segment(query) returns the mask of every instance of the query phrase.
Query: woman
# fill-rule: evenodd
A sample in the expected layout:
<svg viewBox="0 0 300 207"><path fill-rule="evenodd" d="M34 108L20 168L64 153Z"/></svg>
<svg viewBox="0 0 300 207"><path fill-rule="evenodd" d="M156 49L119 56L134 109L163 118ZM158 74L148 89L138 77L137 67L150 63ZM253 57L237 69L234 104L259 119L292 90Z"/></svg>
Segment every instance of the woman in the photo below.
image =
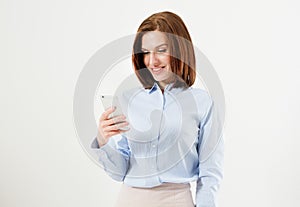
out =
<svg viewBox="0 0 300 207"><path fill-rule="evenodd" d="M125 206L162 207L166 206L193 207L194 205L190 189L190 182L197 181L196 198L196 207L216 207L216 195L223 174L222 170L223 162L223 139L221 138L208 158L200 162L201 153L205 143L209 142L212 130L213 102L207 92L191 87L196 79L195 64L195 56L191 39L185 24L179 16L170 12L160 12L152 15L143 21L137 32L133 47L132 59L136 75L144 87L124 92L120 98L123 111L125 115L110 117L115 108L109 108L100 116L97 139L91 144L105 170L112 178L123 183L116 206ZM123 128L129 126L129 130Z"/></svg>

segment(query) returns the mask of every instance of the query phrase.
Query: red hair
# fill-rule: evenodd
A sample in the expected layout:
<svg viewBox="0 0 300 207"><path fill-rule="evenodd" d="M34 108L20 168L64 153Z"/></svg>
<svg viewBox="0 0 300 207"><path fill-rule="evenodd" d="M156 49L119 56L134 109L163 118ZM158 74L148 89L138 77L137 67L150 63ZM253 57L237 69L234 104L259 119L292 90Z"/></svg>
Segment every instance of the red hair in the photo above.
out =
<svg viewBox="0 0 300 207"><path fill-rule="evenodd" d="M191 38L187 28L181 18L177 15L171 12L166 11L153 14L144 20L139 27L134 41L133 48L132 60L135 72L139 80L145 88L151 88L155 81L151 73L149 72L144 63L144 58L143 54L141 50L142 44L142 38L145 33L151 31L157 31L164 32L168 40L170 47L170 63L172 72L176 75L175 80L173 87L182 87L186 88L190 86L195 82L196 74L196 70L195 55L193 46Z"/></svg>

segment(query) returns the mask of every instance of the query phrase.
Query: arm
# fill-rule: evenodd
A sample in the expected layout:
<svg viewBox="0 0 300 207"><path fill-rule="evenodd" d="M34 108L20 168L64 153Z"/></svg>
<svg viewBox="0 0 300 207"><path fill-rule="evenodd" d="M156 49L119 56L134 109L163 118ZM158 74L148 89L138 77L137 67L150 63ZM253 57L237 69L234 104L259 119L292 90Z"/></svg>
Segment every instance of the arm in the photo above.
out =
<svg viewBox="0 0 300 207"><path fill-rule="evenodd" d="M116 109L116 107L110 107L103 112L99 120L98 132L97 136L93 141L91 147L93 151L97 154L99 162L110 177L117 181L123 181L127 172L128 166L129 165L130 151L126 137L121 134L127 131L120 128L127 126L126 118L124 115L120 115L112 117L110 116Z"/></svg>
<svg viewBox="0 0 300 207"><path fill-rule="evenodd" d="M129 165L130 151L127 140L128 139L124 136L119 134L114 136L109 139L108 143L100 147L98 143L97 138L94 139L91 145L92 150L97 154L99 162L109 176L113 178L114 180L119 181L123 181L124 179Z"/></svg>
<svg viewBox="0 0 300 207"><path fill-rule="evenodd" d="M197 181L196 196L196 207L216 207L217 205L216 200L217 194L223 175L224 149L224 143L223 136L216 133L221 126L217 127L216 124L218 124L217 120L214 116L213 102L211 102L209 109L204 118L201 124L199 132L199 145L198 149L199 157L199 177Z"/></svg>

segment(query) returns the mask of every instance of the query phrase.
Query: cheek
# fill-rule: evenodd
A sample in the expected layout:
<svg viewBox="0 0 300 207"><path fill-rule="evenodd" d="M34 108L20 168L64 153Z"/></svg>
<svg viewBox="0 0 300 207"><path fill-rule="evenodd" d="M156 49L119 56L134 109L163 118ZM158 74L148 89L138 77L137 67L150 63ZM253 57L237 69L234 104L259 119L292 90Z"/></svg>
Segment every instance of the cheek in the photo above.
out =
<svg viewBox="0 0 300 207"><path fill-rule="evenodd" d="M169 65L170 63L170 56L167 55L165 56L160 57L160 62L164 64L165 65Z"/></svg>
<svg viewBox="0 0 300 207"><path fill-rule="evenodd" d="M147 65L148 67L149 61L149 60L148 56L144 56L143 60L146 67Z"/></svg>

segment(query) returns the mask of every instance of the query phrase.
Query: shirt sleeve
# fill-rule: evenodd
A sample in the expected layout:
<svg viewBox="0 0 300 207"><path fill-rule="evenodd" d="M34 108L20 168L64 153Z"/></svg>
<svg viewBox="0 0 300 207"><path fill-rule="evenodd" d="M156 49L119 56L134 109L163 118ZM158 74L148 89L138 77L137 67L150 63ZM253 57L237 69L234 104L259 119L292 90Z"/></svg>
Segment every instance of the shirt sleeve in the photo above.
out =
<svg viewBox="0 0 300 207"><path fill-rule="evenodd" d="M109 139L108 143L101 147L99 147L97 140L97 138L94 139L91 145L91 149L97 154L98 160L98 161L109 176L113 178L114 180L119 181L123 181L128 170L130 154L131 154L126 137L122 135L115 135Z"/></svg>
<svg viewBox="0 0 300 207"><path fill-rule="evenodd" d="M213 103L212 100L208 110L201 124L199 132L199 144L198 148L199 160L199 177L197 181L196 194L196 207L217 207L217 192L220 186L220 183L223 177L224 150L224 140L222 135L217 135L219 134L214 131L218 131L213 123L214 122L218 122L213 118L214 112ZM211 137L213 136L219 136L217 137Z"/></svg>

